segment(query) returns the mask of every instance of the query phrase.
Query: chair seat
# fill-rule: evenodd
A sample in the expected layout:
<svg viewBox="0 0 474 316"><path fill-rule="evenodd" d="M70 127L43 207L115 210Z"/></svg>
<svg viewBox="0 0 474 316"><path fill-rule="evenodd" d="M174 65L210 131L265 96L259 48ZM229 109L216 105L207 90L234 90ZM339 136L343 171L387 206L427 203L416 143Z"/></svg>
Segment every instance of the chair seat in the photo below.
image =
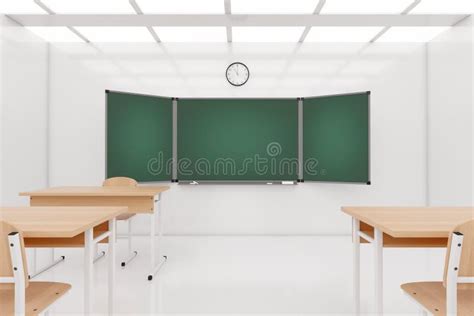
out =
<svg viewBox="0 0 474 316"><path fill-rule="evenodd" d="M401 285L401 287L406 293L434 315L446 315L446 290L442 282L416 282L414 283L409 283ZM458 302L457 306L458 316L470 316L474 315L474 290L470 289L462 290L458 290Z"/></svg>
<svg viewBox="0 0 474 316"><path fill-rule="evenodd" d="M120 220L127 220L136 215L137 214L129 213L126 213L122 214L116 217L118 218L115 219Z"/></svg>
<svg viewBox="0 0 474 316"><path fill-rule="evenodd" d="M26 289L26 315L37 315L46 309L57 300L70 290L71 285L63 283L53 282L30 282L28 287ZM1 315L14 315L14 289L12 284L10 289L0 289L0 310L2 311Z"/></svg>

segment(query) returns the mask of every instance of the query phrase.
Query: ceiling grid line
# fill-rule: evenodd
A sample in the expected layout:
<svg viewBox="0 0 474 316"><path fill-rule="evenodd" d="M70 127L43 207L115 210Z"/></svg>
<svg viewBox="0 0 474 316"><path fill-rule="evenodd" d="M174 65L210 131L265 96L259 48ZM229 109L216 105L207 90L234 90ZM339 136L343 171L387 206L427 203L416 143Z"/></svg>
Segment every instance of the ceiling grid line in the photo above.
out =
<svg viewBox="0 0 474 316"><path fill-rule="evenodd" d="M143 15L143 12L135 0L129 0L129 2L130 4L137 14L138 15ZM155 31L151 26L146 26L147 29L151 35L157 43L161 43L161 40Z"/></svg>
<svg viewBox="0 0 474 316"><path fill-rule="evenodd" d="M289 2L285 0L266 0L265 5L249 0L236 1L228 0L204 0L200 2L192 0L106 0L102 3L98 3L94 0L26 0L29 6L6 6L5 16L51 42L154 42L158 43L169 42L290 42L300 44L310 42L361 42L370 45L377 42L426 42L449 27L453 26L472 14L471 0L461 6L446 3L434 5L428 0L404 0L385 4L375 0L362 0L358 3L351 0L294 0ZM18 0L4 0L14 2Z"/></svg>
<svg viewBox="0 0 474 316"><path fill-rule="evenodd" d="M224 0L224 4L225 14L227 15L231 15L231 0ZM228 26L226 26L226 30L227 40L228 43L231 43L233 39L232 38L232 26L230 25Z"/></svg>
<svg viewBox="0 0 474 316"><path fill-rule="evenodd" d="M181 14L70 14L37 15L33 14L11 14L10 16L26 26L70 26L74 27L89 26L177 26L181 27L188 26L196 27L215 26L230 26L234 27L249 26L262 27L293 26L329 26L348 26L353 27L372 26L379 27L384 25L389 26L451 26L466 16L461 14L419 14L415 15L385 14L321 14L317 15L307 14L203 14L195 15Z"/></svg>
<svg viewBox="0 0 474 316"><path fill-rule="evenodd" d="M47 6L40 0L34 0L35 5L36 4L47 13L50 15L56 15L56 13ZM91 41L79 32L73 27L71 26L67 26L65 27L77 36L82 40L87 43L91 43L89 42Z"/></svg>
<svg viewBox="0 0 474 316"><path fill-rule="evenodd" d="M369 47L378 39L390 29L390 26L386 26L378 33L368 42L363 45L357 52L354 56L345 62L335 74L336 75L341 73L343 69L344 69L360 56L361 56L364 51ZM401 15L406 15L419 4L422 0L414 0L414 2L412 3L399 14Z"/></svg>
<svg viewBox="0 0 474 316"><path fill-rule="evenodd" d="M418 5L422 0L416 0L401 12L401 15L406 15ZM382 30L373 37L369 42L369 43L373 43L376 41L390 29L390 27L389 26L385 26Z"/></svg>
<svg viewBox="0 0 474 316"><path fill-rule="evenodd" d="M326 2L326 0L319 0L319 1L313 13L313 15L319 15ZM311 26L306 26L298 42L301 43L303 43L306 37L310 31L311 30Z"/></svg>

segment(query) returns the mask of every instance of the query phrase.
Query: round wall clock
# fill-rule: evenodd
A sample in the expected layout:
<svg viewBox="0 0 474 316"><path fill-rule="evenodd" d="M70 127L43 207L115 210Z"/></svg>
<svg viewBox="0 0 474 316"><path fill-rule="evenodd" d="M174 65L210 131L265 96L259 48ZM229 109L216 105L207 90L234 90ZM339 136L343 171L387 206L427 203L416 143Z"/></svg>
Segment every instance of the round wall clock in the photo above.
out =
<svg viewBox="0 0 474 316"><path fill-rule="evenodd" d="M229 83L235 86L242 86L248 81L250 74L248 67L244 64L240 62L234 62L229 65L226 70L226 77Z"/></svg>

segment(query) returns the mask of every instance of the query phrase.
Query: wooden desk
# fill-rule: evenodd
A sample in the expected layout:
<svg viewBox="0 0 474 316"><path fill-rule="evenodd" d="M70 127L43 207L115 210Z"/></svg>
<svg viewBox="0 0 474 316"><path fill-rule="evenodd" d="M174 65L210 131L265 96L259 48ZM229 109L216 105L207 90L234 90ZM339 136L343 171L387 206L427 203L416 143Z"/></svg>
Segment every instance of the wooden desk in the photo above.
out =
<svg viewBox="0 0 474 316"><path fill-rule="evenodd" d="M109 187L97 186L82 186L77 187L54 187L41 190L20 193L20 196L30 196L30 206L128 206L128 213L144 213L150 215L150 232L149 236L150 244L150 271L147 276L148 280L152 280L153 277L158 271L166 260L166 256L162 256L158 253L161 260L155 264L157 255L156 252L156 246L155 233L158 232L158 250L160 250L161 238L163 229L161 203L161 193L168 190L168 186Z"/></svg>
<svg viewBox="0 0 474 316"><path fill-rule="evenodd" d="M31 206L127 206L130 213L154 213L154 198L170 188L167 186L150 186L128 187L104 187L100 186L96 187L54 187L41 190L20 193L20 196L29 196Z"/></svg>
<svg viewBox="0 0 474 316"><path fill-rule="evenodd" d="M354 291L355 309L356 315L360 315L360 243L373 243L375 259L375 289L376 311L378 315L383 315L383 247L446 247L449 234L456 225L474 218L474 207L348 207L341 207L343 212L351 216L353 225L352 229L354 258Z"/></svg>
<svg viewBox="0 0 474 316"><path fill-rule="evenodd" d="M0 218L6 221L20 230L25 238L25 244L27 240L38 240L45 239L49 240L60 239L71 239L82 240L82 244L85 249L84 254L84 276L85 280L84 293L84 314L90 313L91 309L93 293L93 253L94 245L104 239L108 237L109 249L109 259L108 276L109 280L108 293L108 302L109 314L113 313L115 269L115 220L118 215L127 212L127 207L6 207L0 209ZM108 230L94 237L94 228L99 226L103 223L108 223Z"/></svg>

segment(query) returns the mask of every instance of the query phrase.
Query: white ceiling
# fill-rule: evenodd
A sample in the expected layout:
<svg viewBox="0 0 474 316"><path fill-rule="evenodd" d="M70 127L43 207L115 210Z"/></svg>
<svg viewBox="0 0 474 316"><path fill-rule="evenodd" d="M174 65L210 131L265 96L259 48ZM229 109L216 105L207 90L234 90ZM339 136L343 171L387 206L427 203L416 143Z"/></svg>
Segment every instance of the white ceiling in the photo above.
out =
<svg viewBox="0 0 474 316"><path fill-rule="evenodd" d="M55 14L188 14L196 15L203 14L225 14L225 2L230 3L230 14L317 14L316 9L321 9L319 14L400 14L415 2L415 0L206 0L37 0L42 6L33 0L0 0L0 13L9 14L47 14L45 7ZM304 27L218 27L187 27L183 26L169 27L125 27L121 26L107 27L73 27L91 42L153 42L157 40L152 36L153 30L162 42L297 42L302 39L306 42L370 42L385 26L379 27L308 27L306 31ZM410 14L472 14L474 10L474 0L422 0L407 13ZM377 42L427 42L447 28L445 27L392 27L378 38ZM46 40L53 42L74 42L83 40L66 27L36 27L27 27ZM141 12L136 11L137 5Z"/></svg>

